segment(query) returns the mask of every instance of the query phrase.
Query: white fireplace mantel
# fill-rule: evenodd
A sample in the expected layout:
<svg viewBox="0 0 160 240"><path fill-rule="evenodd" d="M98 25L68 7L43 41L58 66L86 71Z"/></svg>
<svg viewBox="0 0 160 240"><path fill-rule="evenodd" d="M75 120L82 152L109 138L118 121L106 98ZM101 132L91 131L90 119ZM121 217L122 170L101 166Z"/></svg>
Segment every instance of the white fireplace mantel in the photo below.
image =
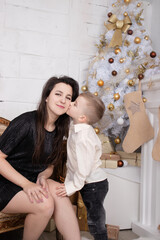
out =
<svg viewBox="0 0 160 240"><path fill-rule="evenodd" d="M153 139L146 143L142 146L141 163L141 173L140 200L139 221L133 223L132 228L134 232L138 235L142 237L148 237L148 239L153 239L160 240L160 230L158 230L158 225L160 225L160 161L153 160L152 155L152 150L157 137L158 132L159 128L159 124L158 113L160 105L160 74L152 77L152 78L142 81L142 88L143 96L147 98L147 102L145 103L146 111L151 123L154 128L155 135Z"/></svg>

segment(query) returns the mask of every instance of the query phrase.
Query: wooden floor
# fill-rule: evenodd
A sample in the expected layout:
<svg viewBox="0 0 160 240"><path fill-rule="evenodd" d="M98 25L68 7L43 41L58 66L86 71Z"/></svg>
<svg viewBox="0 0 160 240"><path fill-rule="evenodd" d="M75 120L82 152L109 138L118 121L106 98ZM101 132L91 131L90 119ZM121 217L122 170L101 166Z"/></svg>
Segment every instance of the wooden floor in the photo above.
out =
<svg viewBox="0 0 160 240"><path fill-rule="evenodd" d="M16 231L0 234L0 240L22 240L22 229L20 230L14 230ZM137 235L130 230L122 230L119 232L119 236L118 240L130 240L137 239L138 237ZM40 240L56 240L56 235L55 231L51 231L53 232L44 232L39 239ZM93 240L92 236L88 233L90 232L81 232L82 240Z"/></svg>

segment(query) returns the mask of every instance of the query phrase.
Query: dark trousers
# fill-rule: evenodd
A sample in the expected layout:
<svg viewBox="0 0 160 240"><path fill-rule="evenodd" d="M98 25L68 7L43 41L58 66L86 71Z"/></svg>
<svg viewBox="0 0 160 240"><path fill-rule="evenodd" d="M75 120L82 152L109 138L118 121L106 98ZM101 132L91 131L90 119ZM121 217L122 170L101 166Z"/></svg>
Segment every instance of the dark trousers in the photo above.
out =
<svg viewBox="0 0 160 240"><path fill-rule="evenodd" d="M105 210L103 206L103 203L106 195L108 191L108 181L106 178L106 180L99 182L97 182L86 184L84 186L80 191L82 198L87 210L87 219L89 230L91 234L94 238L96 240L108 240L107 233L107 229L105 225L106 216L105 214Z"/></svg>

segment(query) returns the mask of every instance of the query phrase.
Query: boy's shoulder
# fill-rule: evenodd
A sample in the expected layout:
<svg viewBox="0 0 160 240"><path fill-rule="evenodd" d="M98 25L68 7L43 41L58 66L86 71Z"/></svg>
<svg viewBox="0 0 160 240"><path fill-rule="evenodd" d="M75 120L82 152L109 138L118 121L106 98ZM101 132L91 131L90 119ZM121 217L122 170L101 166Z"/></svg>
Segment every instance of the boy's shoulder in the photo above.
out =
<svg viewBox="0 0 160 240"><path fill-rule="evenodd" d="M77 134L77 132L81 132L84 131L82 132L88 131L93 128L92 127L92 126L87 124L81 123L79 124L71 124L70 126L70 130L74 130Z"/></svg>

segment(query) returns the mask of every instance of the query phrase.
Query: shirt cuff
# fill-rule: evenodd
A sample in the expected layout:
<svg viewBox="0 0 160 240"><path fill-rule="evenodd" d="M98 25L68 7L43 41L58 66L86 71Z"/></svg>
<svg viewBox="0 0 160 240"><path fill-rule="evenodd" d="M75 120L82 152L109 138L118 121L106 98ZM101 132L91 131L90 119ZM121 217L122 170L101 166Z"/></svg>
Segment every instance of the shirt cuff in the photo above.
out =
<svg viewBox="0 0 160 240"><path fill-rule="evenodd" d="M78 188L74 185L72 181L68 181L70 182L64 183L65 185L67 196L70 196L80 189L81 188Z"/></svg>

